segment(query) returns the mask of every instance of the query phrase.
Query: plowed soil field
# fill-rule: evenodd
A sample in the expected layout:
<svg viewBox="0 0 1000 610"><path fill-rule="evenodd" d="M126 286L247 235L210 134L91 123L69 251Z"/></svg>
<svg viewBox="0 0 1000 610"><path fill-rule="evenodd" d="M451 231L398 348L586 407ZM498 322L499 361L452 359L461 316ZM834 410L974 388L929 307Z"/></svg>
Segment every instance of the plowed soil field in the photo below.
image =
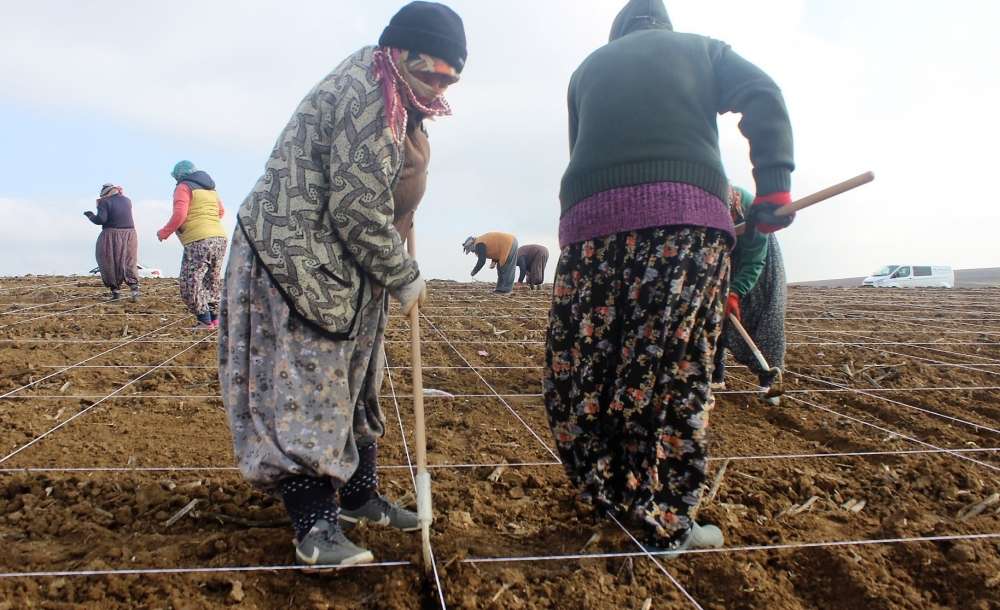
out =
<svg viewBox="0 0 1000 610"><path fill-rule="evenodd" d="M279 501L244 484L236 468L217 380L216 336L192 332L173 280L145 280L140 302L103 302L104 291L94 278L26 277L0 279L0 608L429 608L444 605L457 608L1000 608L1000 289L934 290L791 289L787 323L789 347L782 406L765 405L745 368L734 366L712 414L710 480L718 485L699 517L723 527L726 548L665 558L647 556L631 538L632 523L598 520L578 509L552 445L540 394L548 293L517 290L512 296L496 296L487 285L434 282L422 322L424 375L426 406L435 513L432 535L435 569L428 578L421 567L420 536L363 525L350 536L374 552L378 564L312 575L294 567L293 536ZM412 503L413 426L408 326L393 310L386 343L388 369L381 396L388 431L380 446L382 488L388 495Z"/></svg>

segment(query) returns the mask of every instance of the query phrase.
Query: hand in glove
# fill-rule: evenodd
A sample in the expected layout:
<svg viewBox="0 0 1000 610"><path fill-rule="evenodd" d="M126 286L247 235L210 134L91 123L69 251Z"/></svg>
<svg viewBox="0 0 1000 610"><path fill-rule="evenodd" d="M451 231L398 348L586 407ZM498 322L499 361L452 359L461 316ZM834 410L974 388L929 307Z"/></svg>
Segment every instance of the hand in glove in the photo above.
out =
<svg viewBox="0 0 1000 610"><path fill-rule="evenodd" d="M759 233L773 233L790 225L793 221L795 215L779 216L775 214L782 207L791 203L791 197L789 192L777 192L765 195L758 195L754 200L750 209L749 222Z"/></svg>
<svg viewBox="0 0 1000 610"><path fill-rule="evenodd" d="M423 307L427 299L427 293L426 284L422 277L418 277L412 282L404 286L394 295L400 303L402 314L408 317L415 306Z"/></svg>
<svg viewBox="0 0 1000 610"><path fill-rule="evenodd" d="M730 292L727 299L725 309L725 315L727 318L731 314L741 321L740 296L735 292Z"/></svg>

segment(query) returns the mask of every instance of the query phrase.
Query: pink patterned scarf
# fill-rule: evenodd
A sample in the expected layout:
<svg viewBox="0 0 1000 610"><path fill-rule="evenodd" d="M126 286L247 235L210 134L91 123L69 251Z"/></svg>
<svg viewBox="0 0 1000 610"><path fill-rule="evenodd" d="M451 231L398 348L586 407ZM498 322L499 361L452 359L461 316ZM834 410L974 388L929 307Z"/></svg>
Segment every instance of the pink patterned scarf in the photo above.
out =
<svg viewBox="0 0 1000 610"><path fill-rule="evenodd" d="M429 88L412 74L416 71L432 71L446 74L458 81L458 75L456 71L441 60L421 54L413 54L412 59L409 51L393 48L379 47L373 53L373 71L376 78L381 84L382 91L386 106L385 116L396 142L401 144L405 138L408 118L408 109L412 109L428 117L448 116L453 112L443 96L434 96Z"/></svg>

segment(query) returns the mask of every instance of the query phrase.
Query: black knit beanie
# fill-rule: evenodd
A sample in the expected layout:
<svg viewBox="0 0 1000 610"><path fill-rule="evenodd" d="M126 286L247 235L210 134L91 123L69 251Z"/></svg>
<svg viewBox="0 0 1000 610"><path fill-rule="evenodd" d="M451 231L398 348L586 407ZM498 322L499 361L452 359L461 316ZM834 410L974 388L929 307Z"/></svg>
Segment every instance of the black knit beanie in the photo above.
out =
<svg viewBox="0 0 1000 610"><path fill-rule="evenodd" d="M406 5L394 15L378 41L379 46L394 47L427 54L441 59L449 63L459 74L463 70L467 57L466 39L463 23L459 15L447 6L435 2L415 1Z"/></svg>

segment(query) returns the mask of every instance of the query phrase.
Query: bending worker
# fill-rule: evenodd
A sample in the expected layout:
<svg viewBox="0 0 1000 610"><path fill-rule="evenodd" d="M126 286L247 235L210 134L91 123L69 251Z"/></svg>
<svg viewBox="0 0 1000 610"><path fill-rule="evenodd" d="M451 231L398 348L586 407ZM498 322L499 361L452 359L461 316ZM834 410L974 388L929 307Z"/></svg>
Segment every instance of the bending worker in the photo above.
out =
<svg viewBox="0 0 1000 610"><path fill-rule="evenodd" d="M759 383L766 391L774 381L773 374L761 368L749 347L728 320L728 314L735 314L771 366L783 368L786 346L784 323L787 297L784 265L775 234L766 235L754 230L748 230L738 238L732 254L732 274L726 306L726 318L717 348L712 383L714 389L725 389L725 356L727 349L732 352L735 360L757 375ZM737 187L730 187L730 205L734 224L744 222L748 216L753 197L747 190ZM772 397L765 400L776 407L780 402L780 398Z"/></svg>
<svg viewBox="0 0 1000 610"><path fill-rule="evenodd" d="M478 258L477 263L470 275L475 276L485 264L487 259L491 260L491 268L498 268L498 278L495 293L506 294L512 292L515 279L518 253L518 244L515 236L507 233L497 232L489 232L477 237L468 237L463 244L464 253L468 254L474 251Z"/></svg>
<svg viewBox="0 0 1000 610"><path fill-rule="evenodd" d="M524 284L526 277L530 289L539 289L544 282L544 274L549 254L547 249L543 246L534 244L520 247L517 256L517 266L519 270L518 284Z"/></svg>
<svg viewBox="0 0 1000 610"><path fill-rule="evenodd" d="M384 343L390 296L397 300L404 316L426 299L425 280L415 260L407 254L402 233L412 229L412 215L425 191L430 145L424 126L432 119L452 114L444 93L459 81L467 56L465 30L460 16L442 4L417 1L400 8L375 44L362 47L342 60L300 103L266 163L264 173L241 206L228 265L220 333L219 375L241 475L257 488L280 495L295 531L295 553L299 564L344 566L374 562L374 554L363 546L366 538L388 552L393 546L371 528L354 528L361 522L408 531L420 530L417 514L383 495L379 480L379 444L387 426L379 398L385 366Z"/></svg>

